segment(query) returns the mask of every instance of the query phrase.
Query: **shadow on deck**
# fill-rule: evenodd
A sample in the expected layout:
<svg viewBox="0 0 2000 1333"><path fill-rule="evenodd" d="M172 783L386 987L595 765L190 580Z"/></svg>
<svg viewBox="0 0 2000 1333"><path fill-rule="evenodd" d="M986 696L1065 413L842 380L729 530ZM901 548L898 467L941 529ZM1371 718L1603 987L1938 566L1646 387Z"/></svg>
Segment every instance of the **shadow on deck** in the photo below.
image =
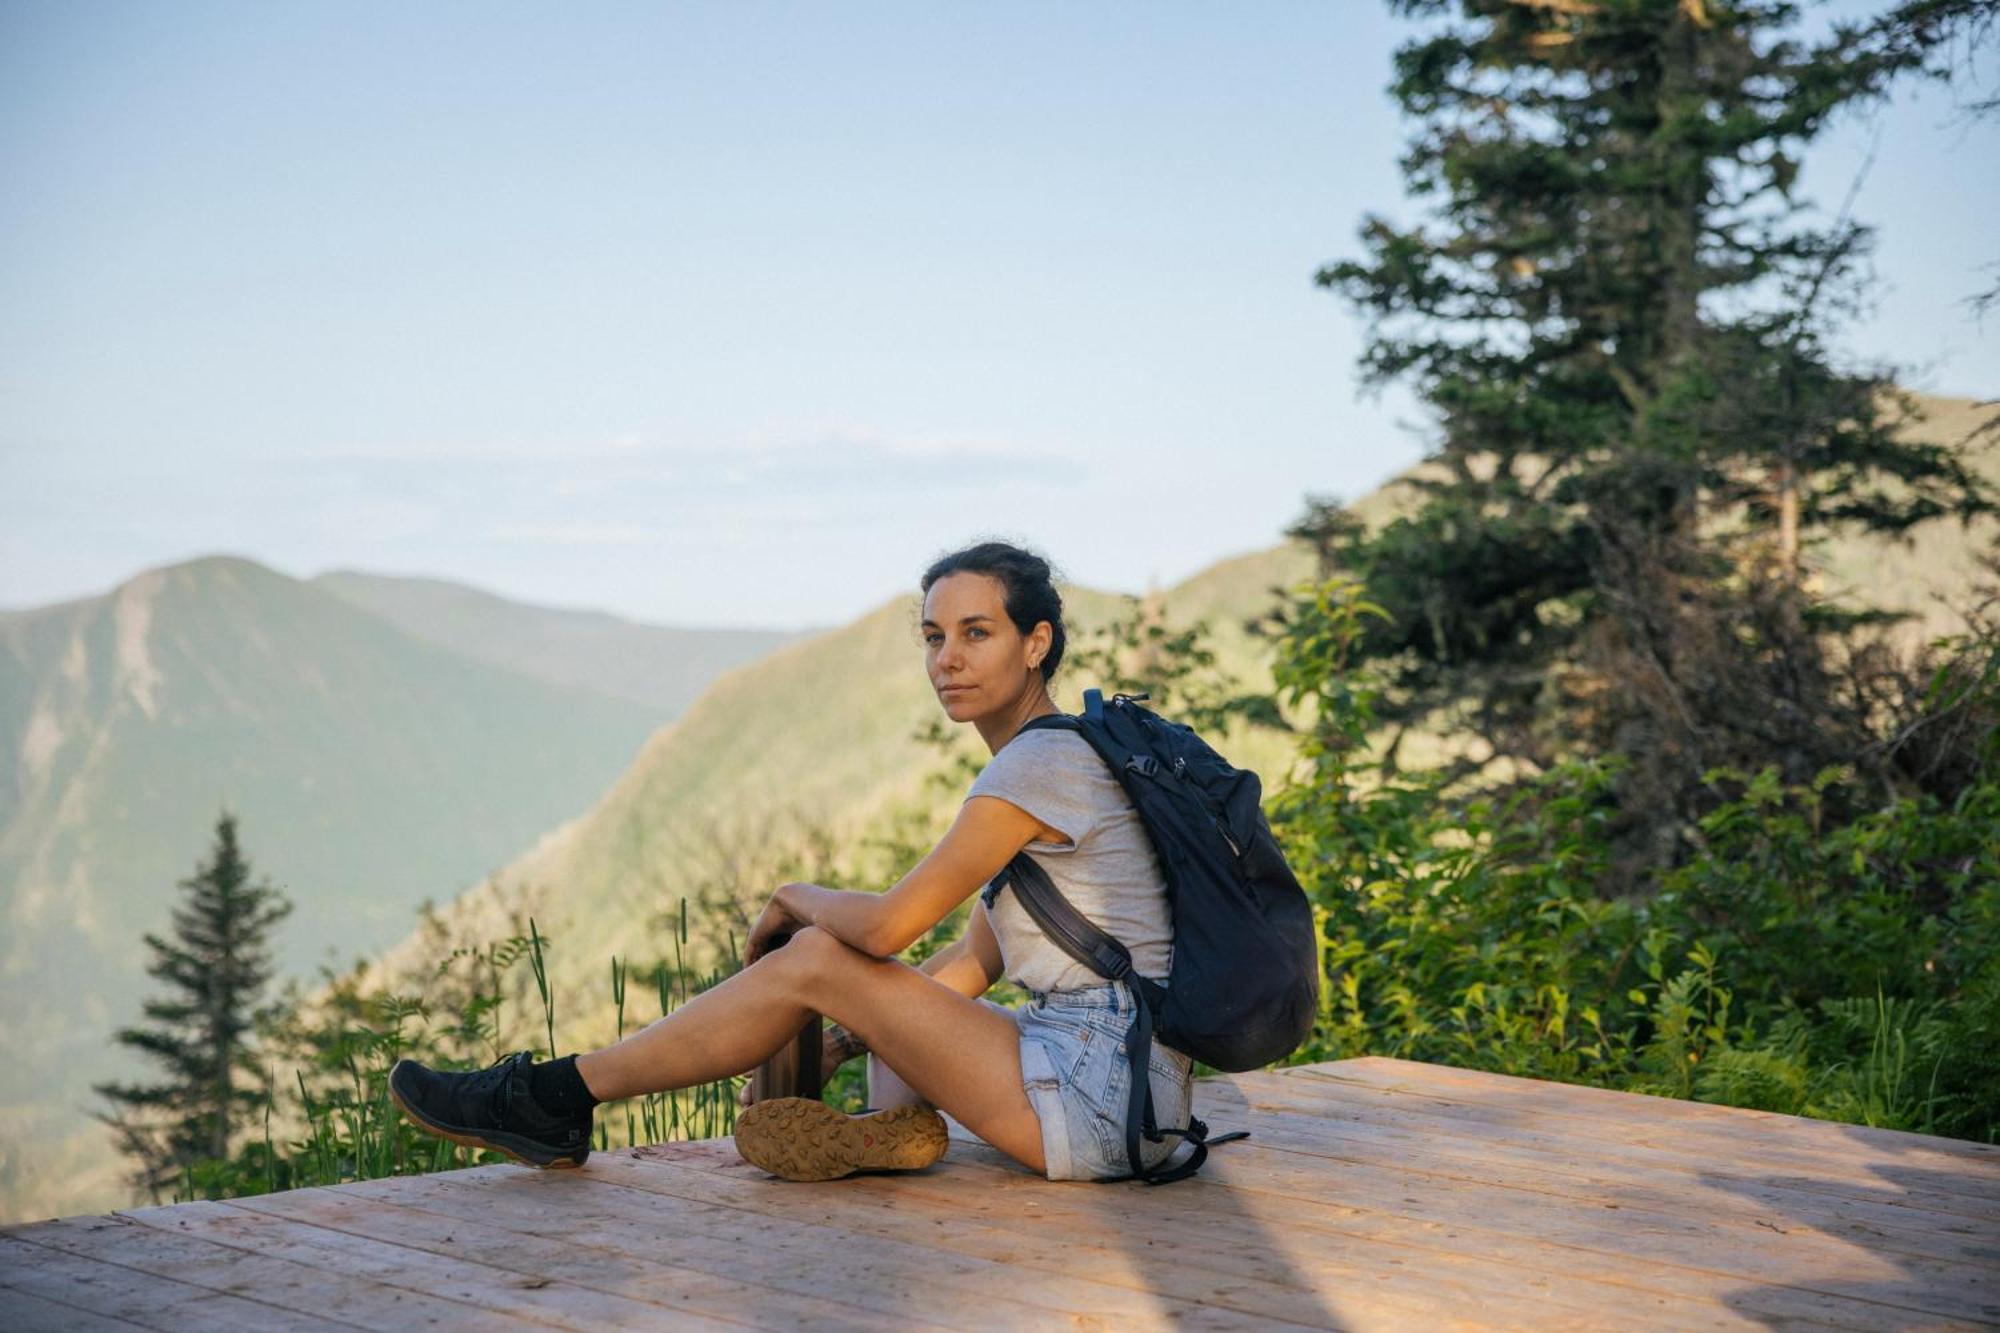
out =
<svg viewBox="0 0 2000 1333"><path fill-rule="evenodd" d="M1196 1109L1215 1129L1250 1128L1252 1140L1219 1148L1197 1179L1164 1187L1042 1182L971 1139L926 1172L803 1185L772 1181L717 1140L598 1153L580 1172L501 1166L43 1223L0 1230L0 1328L556 1327L1198 1325L1649 1327L1809 1324L1859 1328L2000 1325L2000 1148L1376 1058L1205 1080Z"/></svg>

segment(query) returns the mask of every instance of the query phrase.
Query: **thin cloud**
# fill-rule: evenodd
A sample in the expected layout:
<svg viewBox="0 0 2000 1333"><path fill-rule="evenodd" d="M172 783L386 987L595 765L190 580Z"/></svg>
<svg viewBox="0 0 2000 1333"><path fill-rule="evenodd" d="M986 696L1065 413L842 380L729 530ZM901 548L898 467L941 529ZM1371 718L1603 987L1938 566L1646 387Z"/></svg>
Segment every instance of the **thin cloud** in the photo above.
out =
<svg viewBox="0 0 2000 1333"><path fill-rule="evenodd" d="M477 540L516 550L679 550L691 542L712 544L746 531L834 531L906 522L912 514L1029 503L1058 474L1072 487L1088 472L1049 449L966 432L893 433L862 424L835 421L796 426L769 424L717 441L630 432L561 444L544 441L422 441L343 448L319 454L319 477L288 476L294 483L346 492L339 515L387 540L439 539L445 532L475 533Z"/></svg>
<svg viewBox="0 0 2000 1333"><path fill-rule="evenodd" d="M492 540L516 543L559 545L645 545L657 542L661 537L656 531L639 524L589 521L549 522L528 521L496 524L488 529L487 536Z"/></svg>
<svg viewBox="0 0 2000 1333"><path fill-rule="evenodd" d="M630 465L649 461L710 464L719 474L728 472L748 459L763 461L804 458L838 463L861 473L899 462L999 465L1075 462L1060 451L1044 445L985 435L955 432L896 433L853 422L755 426L716 440L627 430L606 438L556 441L496 440L424 440L350 443L312 452L307 460L335 463L444 464L575 464L591 460L611 460Z"/></svg>

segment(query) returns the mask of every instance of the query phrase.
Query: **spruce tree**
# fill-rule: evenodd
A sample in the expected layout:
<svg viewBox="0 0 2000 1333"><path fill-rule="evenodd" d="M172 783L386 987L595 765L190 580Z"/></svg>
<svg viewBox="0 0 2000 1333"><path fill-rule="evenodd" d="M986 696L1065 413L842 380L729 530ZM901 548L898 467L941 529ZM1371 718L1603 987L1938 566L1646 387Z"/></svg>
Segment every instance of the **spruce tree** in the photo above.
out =
<svg viewBox="0 0 2000 1333"><path fill-rule="evenodd" d="M256 1018L255 1002L273 972L267 937L293 907L269 882L252 883L252 870L238 843L235 818L225 811L216 822L212 852L180 886L183 897L171 910L171 939L149 932L144 938L154 957L146 970L168 987L168 996L142 1004L151 1025L119 1029L114 1040L147 1056L165 1070L163 1081L142 1085L102 1083L95 1090L120 1108L98 1117L114 1127L139 1164L134 1181L154 1199L193 1162L228 1157L232 1128L261 1102L246 1041ZM239 1086L238 1072L250 1080Z"/></svg>
<svg viewBox="0 0 2000 1333"><path fill-rule="evenodd" d="M1847 217L1818 223L1794 192L1803 151L1844 110L1877 98L1927 53L1922 29L1837 25L1816 44L1799 38L1800 5L1743 0L1392 0L1392 10L1429 21L1427 34L1398 50L1391 92L1418 128L1402 164L1411 193L1434 207L1416 226L1366 219L1363 257L1329 264L1317 277L1370 317L1364 378L1409 381L1434 411L1439 432L1415 509L1372 534L1334 501L1314 499L1292 533L1317 543L1328 566L1359 574L1390 617L1372 624L1363 650L1393 671L1385 720L1476 733L1491 746L1463 763L1469 773L1501 757L1541 768L1571 753L1619 751L1634 762L1620 799L1643 862L1672 856L1674 829L1706 799L1704 773L1714 764L1778 762L1793 781L1867 748L1866 707L1845 699L1823 636L1856 620L1816 601L1801 568L1813 537L1847 527L1894 533L1940 515L1972 516L1993 502L1947 441L1912 440L1890 368L1842 365L1833 337L1863 291L1869 230Z"/></svg>

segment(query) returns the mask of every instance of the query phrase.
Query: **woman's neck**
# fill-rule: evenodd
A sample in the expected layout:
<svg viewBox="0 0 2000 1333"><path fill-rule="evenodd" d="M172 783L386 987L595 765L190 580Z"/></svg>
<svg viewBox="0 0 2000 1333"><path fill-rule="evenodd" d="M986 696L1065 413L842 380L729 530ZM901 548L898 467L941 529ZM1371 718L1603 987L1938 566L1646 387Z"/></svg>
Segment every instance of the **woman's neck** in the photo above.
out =
<svg viewBox="0 0 2000 1333"><path fill-rule="evenodd" d="M996 754L1026 723L1034 718L1059 713L1044 687L1032 691L1015 706L1008 709L1003 713L979 719L976 724L991 753Z"/></svg>

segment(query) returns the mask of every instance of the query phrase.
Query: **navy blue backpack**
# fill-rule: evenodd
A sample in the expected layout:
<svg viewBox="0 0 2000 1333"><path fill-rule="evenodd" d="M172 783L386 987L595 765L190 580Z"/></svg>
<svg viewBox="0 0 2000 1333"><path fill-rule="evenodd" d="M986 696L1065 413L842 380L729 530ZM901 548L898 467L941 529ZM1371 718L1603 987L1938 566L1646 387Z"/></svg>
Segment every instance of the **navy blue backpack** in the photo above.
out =
<svg viewBox="0 0 2000 1333"><path fill-rule="evenodd" d="M1103 978L1128 982L1138 1002L1125 1044L1132 1077L1125 1132L1130 1176L1154 1185L1182 1179L1199 1170L1210 1146L1248 1136L1242 1131L1212 1138L1198 1117L1179 1127L1156 1125L1147 1070L1154 1039L1224 1072L1259 1068L1291 1053L1310 1032L1320 998L1317 941L1310 904L1288 865L1261 809L1261 783L1256 773L1232 767L1193 731L1139 706L1149 696L1116 694L1106 707L1100 690L1089 689L1082 716L1058 714L1031 719L1020 728L1075 730L1093 746L1129 795L1158 855L1173 919L1174 941L1168 978L1136 975L1128 949L1082 916L1024 850L983 891L988 906L1010 883L1031 919L1065 952ZM1171 1134L1195 1145L1185 1161L1174 1167L1143 1167L1140 1138L1158 1144Z"/></svg>

